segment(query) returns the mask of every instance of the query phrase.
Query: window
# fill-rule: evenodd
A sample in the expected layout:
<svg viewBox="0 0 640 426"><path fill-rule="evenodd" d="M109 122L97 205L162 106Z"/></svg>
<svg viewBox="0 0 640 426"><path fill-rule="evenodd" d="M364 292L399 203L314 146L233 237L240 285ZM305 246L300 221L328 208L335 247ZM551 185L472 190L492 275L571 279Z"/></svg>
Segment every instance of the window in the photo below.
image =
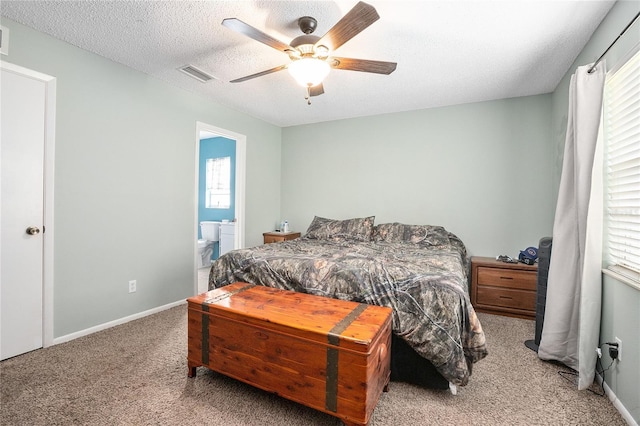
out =
<svg viewBox="0 0 640 426"><path fill-rule="evenodd" d="M206 191L205 208L229 209L231 205L231 161L230 157L223 157L219 158L206 159Z"/></svg>
<svg viewBox="0 0 640 426"><path fill-rule="evenodd" d="M604 135L606 147L606 190L605 260L608 268L637 282L640 275L640 77L640 51L636 51L634 55L616 71L610 73L605 83L604 120Z"/></svg>

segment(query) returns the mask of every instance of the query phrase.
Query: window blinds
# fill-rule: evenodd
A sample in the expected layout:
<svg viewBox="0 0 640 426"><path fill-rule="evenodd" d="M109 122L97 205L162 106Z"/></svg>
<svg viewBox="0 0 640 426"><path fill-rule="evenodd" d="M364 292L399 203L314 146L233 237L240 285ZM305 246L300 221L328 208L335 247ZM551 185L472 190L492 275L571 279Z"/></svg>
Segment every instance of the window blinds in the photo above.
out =
<svg viewBox="0 0 640 426"><path fill-rule="evenodd" d="M220 157L206 160L206 199L205 208L230 208L231 196L231 168L230 157Z"/></svg>
<svg viewBox="0 0 640 426"><path fill-rule="evenodd" d="M640 272L640 51L638 51L618 70L607 78L605 87L604 130L606 146L606 212L607 222L606 249L609 266L614 265L622 266L636 272Z"/></svg>

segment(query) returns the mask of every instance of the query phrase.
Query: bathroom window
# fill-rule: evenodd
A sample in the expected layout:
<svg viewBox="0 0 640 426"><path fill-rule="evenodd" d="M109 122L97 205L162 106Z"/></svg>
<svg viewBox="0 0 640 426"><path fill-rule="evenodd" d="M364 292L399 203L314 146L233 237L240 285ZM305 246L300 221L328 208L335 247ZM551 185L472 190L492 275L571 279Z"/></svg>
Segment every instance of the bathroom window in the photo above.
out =
<svg viewBox="0 0 640 426"><path fill-rule="evenodd" d="M206 208L211 208L228 209L231 205L231 157L222 157L220 158L212 158L206 160Z"/></svg>

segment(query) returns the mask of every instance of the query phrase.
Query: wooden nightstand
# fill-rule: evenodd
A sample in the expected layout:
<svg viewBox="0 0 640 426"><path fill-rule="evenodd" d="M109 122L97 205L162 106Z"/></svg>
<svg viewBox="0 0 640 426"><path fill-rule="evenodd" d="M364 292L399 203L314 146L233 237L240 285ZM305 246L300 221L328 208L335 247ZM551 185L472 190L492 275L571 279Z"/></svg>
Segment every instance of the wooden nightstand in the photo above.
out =
<svg viewBox="0 0 640 426"><path fill-rule="evenodd" d="M296 239L301 236L301 232L290 232L286 233L280 232L268 232L264 233L263 232L264 244L279 242Z"/></svg>
<svg viewBox="0 0 640 426"><path fill-rule="evenodd" d="M505 263L488 257L472 257L471 262L472 275L471 288L471 303L477 311L503 315L535 319L536 309L537 264L533 265Z"/></svg>

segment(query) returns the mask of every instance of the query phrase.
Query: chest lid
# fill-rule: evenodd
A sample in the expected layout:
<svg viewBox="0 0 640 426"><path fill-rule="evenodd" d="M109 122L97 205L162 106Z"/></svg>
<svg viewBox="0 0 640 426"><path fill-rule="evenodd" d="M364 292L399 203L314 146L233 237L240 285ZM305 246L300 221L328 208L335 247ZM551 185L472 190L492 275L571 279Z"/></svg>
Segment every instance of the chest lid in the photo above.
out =
<svg viewBox="0 0 640 426"><path fill-rule="evenodd" d="M244 283L234 283L222 288L210 291L188 299L190 309L195 309L232 320L241 322L302 338L361 352L368 352L376 342L390 327L392 309L390 308L334 299Z"/></svg>

